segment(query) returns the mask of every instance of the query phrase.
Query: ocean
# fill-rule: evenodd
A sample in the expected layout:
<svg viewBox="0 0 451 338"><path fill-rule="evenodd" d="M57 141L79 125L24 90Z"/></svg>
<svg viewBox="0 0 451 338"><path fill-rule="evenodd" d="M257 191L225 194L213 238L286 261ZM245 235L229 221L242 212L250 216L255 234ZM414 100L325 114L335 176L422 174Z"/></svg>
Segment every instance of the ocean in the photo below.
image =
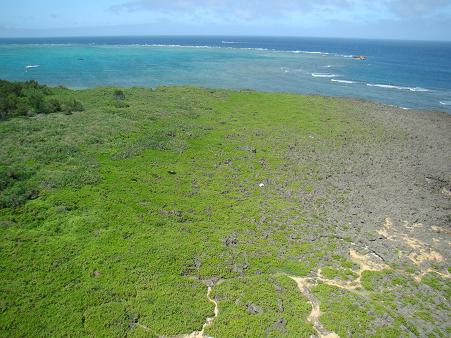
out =
<svg viewBox="0 0 451 338"><path fill-rule="evenodd" d="M310 38L198 36L166 37L107 37L0 39L0 79L20 81L33 79L52 86L63 85L70 88L87 88L97 86L137 86L154 87L162 85L193 85L207 87L302 93L361 98L409 109L429 109L451 113L451 42L439 42ZM364 55L366 60L353 59L357 55Z"/></svg>

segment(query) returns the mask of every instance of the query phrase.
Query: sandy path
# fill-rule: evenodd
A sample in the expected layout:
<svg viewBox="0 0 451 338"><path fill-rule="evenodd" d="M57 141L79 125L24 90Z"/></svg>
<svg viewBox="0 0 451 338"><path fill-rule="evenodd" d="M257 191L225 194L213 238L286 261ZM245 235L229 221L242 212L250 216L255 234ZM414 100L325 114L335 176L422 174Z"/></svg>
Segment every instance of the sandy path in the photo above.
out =
<svg viewBox="0 0 451 338"><path fill-rule="evenodd" d="M340 338L336 333L326 330L323 326L319 320L321 313L318 299L312 294L309 288L311 286L308 278L294 277L290 277L296 282L298 287L302 293L308 300L312 307L312 310L307 320L312 324L314 328L317 332L320 338Z"/></svg>
<svg viewBox="0 0 451 338"><path fill-rule="evenodd" d="M218 317L219 313L219 308L218 304L215 300L210 297L212 291L212 287L208 287L207 294L207 298L211 303L215 305L214 310L214 317L207 317L201 331L196 331L188 335L182 336L185 338L208 338L209 336L205 334L205 329L210 326L216 317Z"/></svg>

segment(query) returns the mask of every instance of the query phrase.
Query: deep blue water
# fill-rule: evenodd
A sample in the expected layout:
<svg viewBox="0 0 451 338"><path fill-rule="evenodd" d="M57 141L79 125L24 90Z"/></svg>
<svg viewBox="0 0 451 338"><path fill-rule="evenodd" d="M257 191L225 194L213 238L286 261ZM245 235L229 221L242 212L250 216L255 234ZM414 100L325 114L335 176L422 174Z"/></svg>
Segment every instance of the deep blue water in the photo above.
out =
<svg viewBox="0 0 451 338"><path fill-rule="evenodd" d="M34 79L50 85L63 85L74 88L84 88L103 85L128 86L147 86L192 84L208 87L231 88L237 89L246 88L261 90L320 94L324 95L357 97L408 108L424 108L451 112L451 42L393 41L313 38L247 37L186 37L99 37L65 38L0 39L0 78L11 80L21 80ZM368 59L364 61L352 59L351 55L365 55Z"/></svg>

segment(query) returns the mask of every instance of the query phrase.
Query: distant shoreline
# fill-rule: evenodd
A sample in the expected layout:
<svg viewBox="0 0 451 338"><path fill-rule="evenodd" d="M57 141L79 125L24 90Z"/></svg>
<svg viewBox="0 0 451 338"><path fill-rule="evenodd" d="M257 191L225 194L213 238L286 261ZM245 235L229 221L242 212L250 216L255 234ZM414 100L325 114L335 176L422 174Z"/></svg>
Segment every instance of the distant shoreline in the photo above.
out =
<svg viewBox="0 0 451 338"><path fill-rule="evenodd" d="M65 88L76 91L86 91L101 88L116 88L127 89L138 88L156 90L159 88L188 88L208 90L221 90L234 92L238 93L243 92L252 92L270 94L281 94L296 95L306 97L321 97L327 99L340 99L348 101L354 101L360 103L366 103L403 112L410 111L415 112L451 115L451 112L447 112L443 110L428 109L406 108L399 106L388 104L387 103L350 96L339 96L310 93L302 93L283 91L270 91L258 90L247 88L237 89L216 87L208 87L193 85L164 85L152 87L138 86L114 86L104 85L106 86L84 87L73 87L61 86ZM60 87L58 86L49 86L52 87Z"/></svg>
<svg viewBox="0 0 451 338"><path fill-rule="evenodd" d="M251 88L259 91L274 92L310 93L331 96L355 97L411 109L431 109L451 113L451 81L447 70L451 68L451 44L439 44L435 43L333 39L246 37L117 37L0 40L0 61L3 78L15 81L37 80L50 85L63 85L74 88L91 88L104 85L127 87L132 86L155 87L161 85L190 85L215 88Z"/></svg>

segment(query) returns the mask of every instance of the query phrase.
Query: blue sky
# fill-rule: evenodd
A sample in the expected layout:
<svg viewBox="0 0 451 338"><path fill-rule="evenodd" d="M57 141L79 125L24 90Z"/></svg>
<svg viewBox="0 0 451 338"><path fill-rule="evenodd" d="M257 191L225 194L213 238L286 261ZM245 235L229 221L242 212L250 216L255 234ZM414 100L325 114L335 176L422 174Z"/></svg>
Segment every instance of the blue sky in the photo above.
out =
<svg viewBox="0 0 451 338"><path fill-rule="evenodd" d="M93 0L78 0L74 1L52 0L0 0L0 37L124 35L166 35L189 34L212 35L263 35L308 36L441 40L451 40L451 0L279 0Z"/></svg>

